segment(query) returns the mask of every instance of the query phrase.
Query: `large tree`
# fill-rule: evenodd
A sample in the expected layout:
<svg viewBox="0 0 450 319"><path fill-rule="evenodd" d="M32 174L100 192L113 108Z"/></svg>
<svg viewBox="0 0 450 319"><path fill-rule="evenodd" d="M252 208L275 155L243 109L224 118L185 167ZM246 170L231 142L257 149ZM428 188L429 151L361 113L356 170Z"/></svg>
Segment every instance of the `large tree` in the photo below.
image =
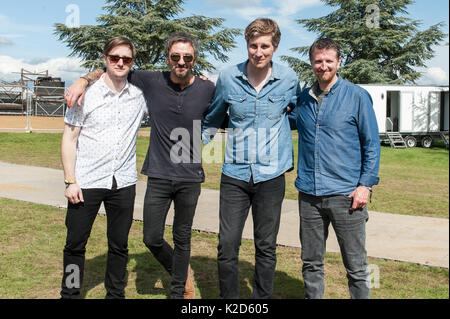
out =
<svg viewBox="0 0 450 319"><path fill-rule="evenodd" d="M329 37L341 44L343 58L340 72L341 76L355 83L365 84L370 83L402 84L407 83L413 83L420 78L421 73L417 71L417 67L425 67L425 62L434 56L433 46L438 45L446 36L442 30L444 23L440 22L423 31L419 30L421 23L408 17L407 6L413 4L413 0L322 0L326 6L336 7L336 10L323 17L308 19L298 19L297 23L305 27L308 31L317 33L318 38ZM281 57L298 73L301 82L306 86L311 84L314 80L308 56L309 46L292 48L291 50L307 58L302 60L296 57L285 56Z"/></svg>
<svg viewBox="0 0 450 319"><path fill-rule="evenodd" d="M72 28L60 23L55 24L55 34L72 49L71 56L77 56L82 58L84 62L83 66L87 68L92 69L103 65L102 54L103 47L109 38L116 36L125 36L132 40L136 46L137 52L135 67L139 69L154 70L166 69L164 46L165 39L174 31L186 31L197 37L200 43L200 53L194 72L210 71L215 68L207 59L211 57L225 63L228 59L226 52L235 47L234 38L241 30L223 27L224 18L211 18L197 15L186 17L178 17L183 10L181 0L106 0L107 5L102 8L107 12L97 17L98 25L86 25Z"/></svg>

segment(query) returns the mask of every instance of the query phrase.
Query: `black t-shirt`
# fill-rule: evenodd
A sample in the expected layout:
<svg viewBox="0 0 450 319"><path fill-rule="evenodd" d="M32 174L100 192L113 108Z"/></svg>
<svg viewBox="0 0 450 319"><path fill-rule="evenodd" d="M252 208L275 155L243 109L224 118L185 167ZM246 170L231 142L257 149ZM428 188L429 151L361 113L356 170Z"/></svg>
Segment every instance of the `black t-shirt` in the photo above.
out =
<svg viewBox="0 0 450 319"><path fill-rule="evenodd" d="M141 173L153 178L159 178L177 181L194 182L203 182L205 177L201 162L201 121L203 121L214 95L215 88L213 83L196 77L194 83L181 90L180 86L170 81L170 72L135 71L130 73L128 80L132 84L140 88L143 92L147 103L151 129L150 143Z"/></svg>

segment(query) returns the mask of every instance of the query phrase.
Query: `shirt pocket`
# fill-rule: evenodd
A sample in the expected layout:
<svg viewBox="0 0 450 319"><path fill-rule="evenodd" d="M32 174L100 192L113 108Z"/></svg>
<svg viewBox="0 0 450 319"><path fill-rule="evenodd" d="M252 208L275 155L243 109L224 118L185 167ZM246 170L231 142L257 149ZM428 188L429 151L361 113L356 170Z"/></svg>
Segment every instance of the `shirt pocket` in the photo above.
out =
<svg viewBox="0 0 450 319"><path fill-rule="evenodd" d="M286 99L284 95L270 95L268 98L266 117L271 120L279 120L282 116L286 110L285 109L285 101Z"/></svg>
<svg viewBox="0 0 450 319"><path fill-rule="evenodd" d="M247 95L240 95L230 94L227 101L229 105L229 109L231 120L243 120L247 117L249 112L250 112L250 108L248 107L248 103L246 103L247 97Z"/></svg>
<svg viewBox="0 0 450 319"><path fill-rule="evenodd" d="M342 131L342 129L354 126L356 125L355 115L350 112L346 112L342 110L343 111L333 112L334 113L329 112L326 117L323 118L320 124L321 126L330 128L337 131Z"/></svg>

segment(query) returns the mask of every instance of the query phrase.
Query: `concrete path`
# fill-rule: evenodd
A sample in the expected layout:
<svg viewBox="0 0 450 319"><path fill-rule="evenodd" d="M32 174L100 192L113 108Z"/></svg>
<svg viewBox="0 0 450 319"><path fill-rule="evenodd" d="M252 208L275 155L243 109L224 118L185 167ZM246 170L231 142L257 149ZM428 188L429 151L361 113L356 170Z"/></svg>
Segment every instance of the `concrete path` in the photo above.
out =
<svg viewBox="0 0 450 319"><path fill-rule="evenodd" d="M449 219L407 216L375 212L369 212L370 219L367 225L367 234L366 247L369 256L393 260L410 262L439 267L449 268ZM0 162L0 197L31 202L65 208L67 204L64 195L63 172L59 170L18 165ZM218 217L219 191L203 189L199 201L194 222L193 229L217 233L219 225ZM284 200L281 223L277 244L294 247L300 247L299 236L299 222L297 200ZM143 200L146 188L146 182L139 182L137 186L137 193L134 220L142 220L142 212ZM330 226L330 234L327 243L327 252L340 252L334 232ZM251 217L248 217L243 236L248 239L253 238ZM173 218L172 208L167 219L167 224L171 225Z"/></svg>

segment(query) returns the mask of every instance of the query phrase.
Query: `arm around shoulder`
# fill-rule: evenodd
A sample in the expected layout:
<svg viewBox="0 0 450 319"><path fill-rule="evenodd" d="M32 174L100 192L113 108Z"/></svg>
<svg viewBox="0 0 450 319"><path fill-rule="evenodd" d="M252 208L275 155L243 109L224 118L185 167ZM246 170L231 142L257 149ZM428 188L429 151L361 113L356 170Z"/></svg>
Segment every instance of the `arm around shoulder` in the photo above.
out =
<svg viewBox="0 0 450 319"><path fill-rule="evenodd" d="M104 70L99 68L83 76L75 81L67 90L65 95L65 99L69 108L73 108L76 104L81 105L83 100L85 91L87 86L92 84L98 80L104 72Z"/></svg>

